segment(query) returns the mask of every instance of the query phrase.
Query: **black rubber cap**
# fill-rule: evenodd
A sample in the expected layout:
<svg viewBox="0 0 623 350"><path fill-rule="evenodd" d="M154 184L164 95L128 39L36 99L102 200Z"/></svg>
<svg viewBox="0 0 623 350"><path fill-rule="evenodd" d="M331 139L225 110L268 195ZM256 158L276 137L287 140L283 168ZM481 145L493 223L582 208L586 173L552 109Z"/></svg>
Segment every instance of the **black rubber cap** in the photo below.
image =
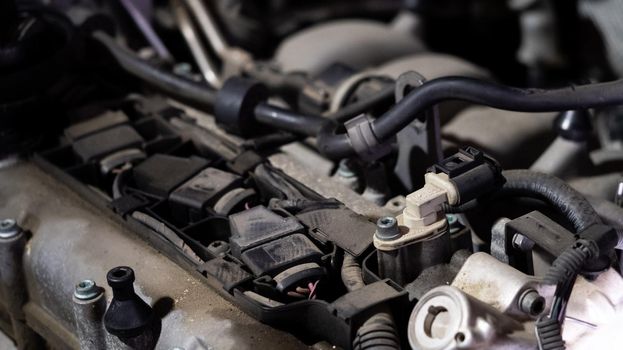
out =
<svg viewBox="0 0 623 350"><path fill-rule="evenodd" d="M117 289L129 287L133 290L133 284L135 280L135 276L134 271L130 267L124 266L120 266L112 269L107 273L107 281L110 287Z"/></svg>
<svg viewBox="0 0 623 350"><path fill-rule="evenodd" d="M257 133L259 127L255 120L254 110L258 104L267 100L269 95L268 88L259 82L250 79L238 77L232 77L226 81L222 88L218 92L214 110L215 118L218 124L224 127L229 131L244 136L248 136Z"/></svg>
<svg viewBox="0 0 623 350"><path fill-rule="evenodd" d="M585 141L590 135L592 131L592 127L591 118L589 112L585 110L572 110L561 113L554 121L554 127L557 133L562 137L568 140L579 141Z"/></svg>
<svg viewBox="0 0 623 350"><path fill-rule="evenodd" d="M108 284L113 290L113 297L104 317L104 322L106 330L111 334L121 338L133 338L138 336L151 329L154 324L154 312L152 308L135 293L133 285L135 278L134 272L130 267L120 266L112 269L108 272L107 277Z"/></svg>

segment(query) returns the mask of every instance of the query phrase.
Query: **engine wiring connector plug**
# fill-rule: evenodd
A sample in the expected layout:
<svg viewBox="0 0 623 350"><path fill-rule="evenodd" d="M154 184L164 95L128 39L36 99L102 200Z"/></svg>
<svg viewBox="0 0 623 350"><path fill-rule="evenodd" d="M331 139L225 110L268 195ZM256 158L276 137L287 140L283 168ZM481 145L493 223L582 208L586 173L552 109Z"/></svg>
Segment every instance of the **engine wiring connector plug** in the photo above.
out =
<svg viewBox="0 0 623 350"><path fill-rule="evenodd" d="M402 213L395 218L396 227L390 235L383 224L394 218L382 218L377 225L373 241L377 251L379 274L382 278L390 278L400 284L408 283L418 276L421 271L428 267L447 262L452 255L446 209L466 203L497 189L505 182L501 174L501 169L497 162L477 149L469 147L445 159L433 167L424 175L425 181L424 187L406 196L406 206Z"/></svg>
<svg viewBox="0 0 623 350"><path fill-rule="evenodd" d="M406 206L402 214L396 217L399 233L398 235L394 235L392 239L388 239L377 230L374 239L374 244L377 249L382 250L394 250L407 245L423 240L433 239L447 231L447 221L443 209L444 204L455 205L457 198L457 190L451 182L446 174L427 173L425 176L425 185L419 190L410 194L406 198Z"/></svg>
<svg viewBox="0 0 623 350"><path fill-rule="evenodd" d="M424 176L425 184L422 188L406 196L406 206L402 214L397 217L399 229L401 234L390 240L382 238L375 234L374 243L376 248L380 250L391 250L420 241L432 239L441 234L447 229L447 223L445 215L445 208L464 204L490 193L501 187L505 181L501 173L501 168L496 160L473 147L467 147L430 168Z"/></svg>

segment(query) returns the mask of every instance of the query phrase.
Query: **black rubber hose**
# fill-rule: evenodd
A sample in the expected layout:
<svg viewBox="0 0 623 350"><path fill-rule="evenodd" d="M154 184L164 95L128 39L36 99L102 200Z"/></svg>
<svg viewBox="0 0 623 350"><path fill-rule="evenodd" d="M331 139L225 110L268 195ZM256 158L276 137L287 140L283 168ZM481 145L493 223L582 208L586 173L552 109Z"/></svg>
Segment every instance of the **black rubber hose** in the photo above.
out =
<svg viewBox="0 0 623 350"><path fill-rule="evenodd" d="M591 259L596 258L599 254L599 249L596 243L586 240L580 239L570 248L565 250L562 254L555 259L544 278L544 282L548 284L557 285L562 284L569 280L574 279L577 274L580 273L586 262Z"/></svg>
<svg viewBox="0 0 623 350"><path fill-rule="evenodd" d="M450 205L446 203L442 204L442 210L447 214L465 213L466 212L472 210L476 208L480 205L480 201L478 199L474 199L472 200L467 202L459 205Z"/></svg>
<svg viewBox="0 0 623 350"><path fill-rule="evenodd" d="M330 159L339 159L348 158L356 154L352 146L350 139L347 134L340 134L336 133L338 125L337 123L326 123L317 136L317 147L320 152Z"/></svg>
<svg viewBox="0 0 623 350"><path fill-rule="evenodd" d="M372 124L372 130L379 143L387 142L406 126L428 109L441 102L449 100L459 100L506 110L524 112L549 112L610 106L623 104L623 80L585 85L552 90L528 89L514 88L476 79L461 77L446 77L429 81L411 92L390 110L377 119ZM319 137L321 150L325 152L327 156L336 158L350 156L355 153L351 145L347 135L336 133L336 126L332 129L324 129Z"/></svg>
<svg viewBox="0 0 623 350"><path fill-rule="evenodd" d="M582 109L623 104L623 80L552 90L520 89L475 79L460 77L448 77L433 80L412 91L390 110L374 121L371 126L375 137L382 143L387 141L430 107L447 100L460 100L507 110L529 112L543 112ZM105 46L126 71L176 99L210 111L215 103L216 92L202 84L179 77L152 66L129 51L115 43L114 39L102 32L96 32L93 37ZM355 153L347 134L336 134L338 124L316 116L307 116L269 105L256 108L257 118L267 124L295 132L317 137L320 151L332 158L344 158Z"/></svg>
<svg viewBox="0 0 623 350"><path fill-rule="evenodd" d="M511 195L535 198L543 200L550 204L568 219L575 229L576 233L583 231L590 226L596 224L600 224L601 220L589 202L578 192L563 181L553 176L528 170L509 170L501 172L507 181L500 191L500 195Z"/></svg>
<svg viewBox="0 0 623 350"><path fill-rule="evenodd" d="M295 133L310 136L316 136L327 122L327 120L320 117L300 114L287 109L282 108L264 103L259 103L254 110L255 118L258 122L280 129L289 131Z"/></svg>
<svg viewBox="0 0 623 350"><path fill-rule="evenodd" d="M522 112L552 112L566 110L584 109L623 104L623 80L557 89L553 90L525 89L514 88L476 79L461 77L447 77L429 81L411 92L393 108L375 121L372 127L377 138L385 140L393 136L429 108L441 102L448 100L460 100L501 109Z"/></svg>
<svg viewBox="0 0 623 350"><path fill-rule="evenodd" d="M587 261L596 257L599 253L599 249L596 242L580 239L571 247L567 249L559 256L555 260L544 278L544 282L548 284L556 285L556 290L549 315L541 318L535 324L538 343L540 350L564 350L565 346L562 336L562 326L566 311L567 304L577 277Z"/></svg>
<svg viewBox="0 0 623 350"><path fill-rule="evenodd" d="M180 101L207 111L211 111L214 105L216 98L216 92L205 85L197 82L180 77L153 66L130 51L118 45L112 37L102 31L93 33L93 38L103 45L112 55L122 68L127 72L140 79L154 88Z"/></svg>
<svg viewBox="0 0 623 350"><path fill-rule="evenodd" d="M340 122L344 122L361 114L375 108L394 102L395 96L395 88L393 84L390 86L386 87L374 95L367 99L361 100L345 106L333 113L328 115L327 118Z"/></svg>
<svg viewBox="0 0 623 350"><path fill-rule="evenodd" d="M353 342L353 350L369 350L373 349L378 350L395 350L400 349L400 341L393 318L389 312L379 312L368 319L358 330L355 338Z"/></svg>
<svg viewBox="0 0 623 350"><path fill-rule="evenodd" d="M395 350L400 349L400 339L392 316L389 311L381 311L372 316L358 329L352 346L353 350L369 350L373 349L386 350ZM341 272L341 278L348 292L353 292L366 286L363 280L361 267L354 256L345 251Z"/></svg>

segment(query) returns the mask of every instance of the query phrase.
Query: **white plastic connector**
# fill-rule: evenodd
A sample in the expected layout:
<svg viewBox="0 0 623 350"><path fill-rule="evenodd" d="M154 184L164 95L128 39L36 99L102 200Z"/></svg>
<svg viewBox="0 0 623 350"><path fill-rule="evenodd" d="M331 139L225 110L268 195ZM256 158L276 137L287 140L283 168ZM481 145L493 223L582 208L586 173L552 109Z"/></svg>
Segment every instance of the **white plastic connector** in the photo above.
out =
<svg viewBox="0 0 623 350"><path fill-rule="evenodd" d="M425 183L424 187L406 197L406 207L403 212L403 219L404 225L410 228L427 226L443 218L444 213L441 206L445 203L452 204L456 204L458 198L458 194L456 188L449 180L448 176L445 174L426 173L425 176Z"/></svg>
<svg viewBox="0 0 623 350"><path fill-rule="evenodd" d="M392 250L421 241L432 239L445 232L447 225L445 214L442 207L445 202L451 205L457 204L458 198L458 191L447 175L447 174L426 173L425 176L425 185L419 190L406 196L406 206L402 214L397 217L401 233L396 239L388 241L378 239L375 235L374 242L376 248L382 250Z"/></svg>

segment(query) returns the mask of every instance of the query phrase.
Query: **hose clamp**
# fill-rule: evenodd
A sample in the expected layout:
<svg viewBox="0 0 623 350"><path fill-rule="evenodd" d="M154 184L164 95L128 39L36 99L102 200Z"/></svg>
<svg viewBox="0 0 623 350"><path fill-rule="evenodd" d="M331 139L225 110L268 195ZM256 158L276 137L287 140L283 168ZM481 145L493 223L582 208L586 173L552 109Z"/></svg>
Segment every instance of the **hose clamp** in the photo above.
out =
<svg viewBox="0 0 623 350"><path fill-rule="evenodd" d="M346 130L353 148L360 158L366 161L374 161L390 153L393 139L383 143L376 136L372 128L372 123L373 119L363 113L345 123Z"/></svg>

